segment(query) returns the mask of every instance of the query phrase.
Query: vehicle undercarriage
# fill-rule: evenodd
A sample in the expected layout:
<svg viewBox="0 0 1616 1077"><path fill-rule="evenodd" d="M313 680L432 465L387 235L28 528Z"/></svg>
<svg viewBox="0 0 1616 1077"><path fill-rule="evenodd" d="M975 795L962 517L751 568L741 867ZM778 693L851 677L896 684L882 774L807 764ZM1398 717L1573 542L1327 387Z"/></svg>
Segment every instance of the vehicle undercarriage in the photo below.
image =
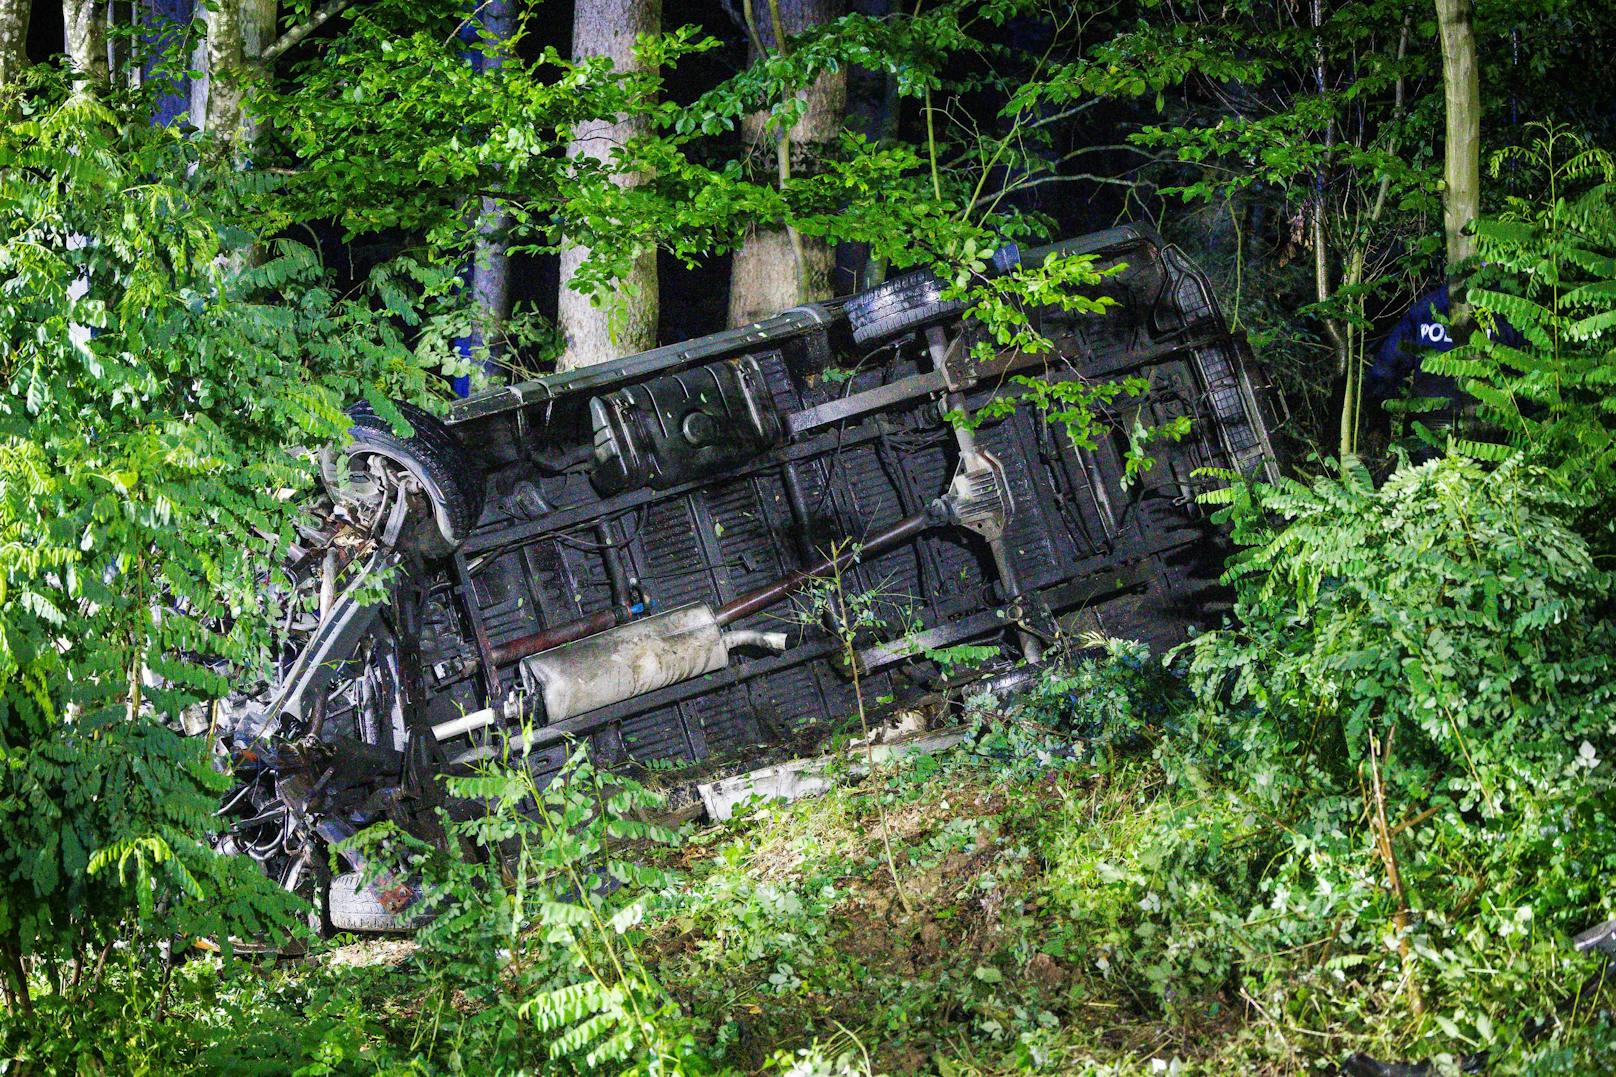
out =
<svg viewBox="0 0 1616 1077"><path fill-rule="evenodd" d="M927 273L904 275L859 296L796 308L762 322L590 368L491 390L456 403L445 423L408 407L409 437L366 405L354 409L353 442L325 457L325 485L285 562L279 660L270 677L227 700L217 729L240 783L225 802L226 848L251 855L289 889L323 890L328 847L383 819L433 841L441 776L493 759L521 760L542 783L582 741L604 765L665 761L707 774L818 743L856 712L854 662L864 698L900 707L957 696L969 681L1008 684L1036 669L1049 650L1089 630L1170 647L1192 625L1217 620L1223 543L1196 495L1222 482L1204 468L1274 476L1276 413L1198 270L1148 230L1125 227L998 259L1002 271L1058 253L1095 253L1101 266L1125 264L1102 288L1117 301L1104 315L1039 311L1053 353L971 358L980 329ZM1021 388L1015 377L1096 382L1145 377L1147 392L1111 402L1096 447L1080 449L1058 424L1026 405L971 429L950 419ZM359 884L360 858L344 853L350 871L330 886L330 921L350 930L394 928L413 896L407 881ZM1128 481L1129 432L1189 417L1188 436L1151 445L1154 466ZM851 652L823 594L828 581L863 600ZM930 657L962 643L992 655L964 676Z"/></svg>

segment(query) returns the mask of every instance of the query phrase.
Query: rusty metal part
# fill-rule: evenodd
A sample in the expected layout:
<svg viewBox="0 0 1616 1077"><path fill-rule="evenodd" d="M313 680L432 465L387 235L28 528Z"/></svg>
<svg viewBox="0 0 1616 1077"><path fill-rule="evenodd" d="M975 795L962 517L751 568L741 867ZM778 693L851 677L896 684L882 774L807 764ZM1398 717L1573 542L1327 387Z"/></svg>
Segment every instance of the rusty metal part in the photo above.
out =
<svg viewBox="0 0 1616 1077"><path fill-rule="evenodd" d="M615 627L622 622L623 615L615 609L598 612L552 628L516 638L492 649L493 662L501 666L514 664L528 656L591 636Z"/></svg>
<svg viewBox="0 0 1616 1077"><path fill-rule="evenodd" d="M942 392L950 387L950 377L943 369L910 376L888 384L853 395L839 398L790 416L787 421L788 433L795 437L823 427L858 418L905 401Z"/></svg>
<svg viewBox="0 0 1616 1077"><path fill-rule="evenodd" d="M634 620L604 632L529 656L521 664L524 680L542 700L545 720L559 721L724 668L728 661L728 649L713 611L706 604L693 604Z"/></svg>
<svg viewBox="0 0 1616 1077"><path fill-rule="evenodd" d="M1042 657L1043 643L1026 624L1026 611L1023 604L1023 588L1003 537L1003 526L993 529L974 528L987 540L1005 598L1011 602L1017 637L1023 656L1030 662L1036 662ZM943 326L933 326L927 330L928 348L934 369L940 373L946 372L954 352L961 348L963 338L957 335L951 342ZM960 452L962 469L969 475L984 455L977 446L975 431L957 422L953 427ZM965 394L954 390L945 397L949 412L962 412L965 408Z"/></svg>
<svg viewBox="0 0 1616 1077"><path fill-rule="evenodd" d="M839 574L863 556L872 556L911 540L939 523L937 515L929 510L905 519L857 544L850 544L839 553L825 557L810 566L795 571L776 582L742 595L717 610L718 625L725 626L773 606L818 579Z"/></svg>
<svg viewBox="0 0 1616 1077"><path fill-rule="evenodd" d="M476 595L465 556L457 550L451 558L454 582L454 592L460 603L463 613L471 627L479 658L479 664L484 686L484 702L490 703L499 696L501 686L498 672L499 668Z"/></svg>

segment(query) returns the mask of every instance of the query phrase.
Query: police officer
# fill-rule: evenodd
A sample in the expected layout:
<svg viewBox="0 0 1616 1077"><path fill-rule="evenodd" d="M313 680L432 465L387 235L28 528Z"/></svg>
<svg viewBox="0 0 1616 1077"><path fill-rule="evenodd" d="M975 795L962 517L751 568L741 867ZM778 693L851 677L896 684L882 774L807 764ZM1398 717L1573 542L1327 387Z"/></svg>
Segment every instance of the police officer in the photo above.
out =
<svg viewBox="0 0 1616 1077"><path fill-rule="evenodd" d="M1449 325L1450 295L1448 284L1444 283L1416 300L1402 319L1383 341L1365 380L1365 388L1370 398L1380 405L1399 396L1403 387L1411 382L1411 395L1422 398L1437 398L1444 402L1423 418L1429 427L1450 426L1471 410L1476 401L1459 389L1455 379L1426 369L1424 358L1449 351L1458 344ZM1518 344L1522 339L1517 331L1500 319L1497 325L1497 337L1506 343Z"/></svg>
<svg viewBox="0 0 1616 1077"><path fill-rule="evenodd" d="M1365 387L1370 397L1379 403L1395 398L1412 374L1413 395L1421 397L1442 397L1451 401L1458 392L1454 378L1424 370L1423 358L1430 353L1445 353L1456 345L1448 323L1450 296L1448 285L1444 283L1415 300L1404 316L1383 341L1366 378Z"/></svg>

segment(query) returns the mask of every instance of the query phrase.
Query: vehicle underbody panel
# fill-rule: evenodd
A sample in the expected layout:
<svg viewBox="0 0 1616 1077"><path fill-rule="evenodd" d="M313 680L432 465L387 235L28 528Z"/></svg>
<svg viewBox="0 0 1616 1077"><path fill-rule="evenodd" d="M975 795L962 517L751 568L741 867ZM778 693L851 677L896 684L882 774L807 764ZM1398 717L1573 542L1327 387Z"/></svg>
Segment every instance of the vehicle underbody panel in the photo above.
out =
<svg viewBox="0 0 1616 1077"><path fill-rule="evenodd" d="M858 710L830 578L857 604L853 650L864 700L906 702L956 687L930 654L964 643L992 649L983 677L1025 668L1052 644L1090 630L1167 647L1219 613L1216 579L1226 550L1196 494L1222 482L1203 468L1274 474L1272 407L1201 273L1147 230L1125 227L1056 246L1126 266L1101 289L1118 301L1104 316L1043 310L1038 318L1054 352L970 358L980 326L945 304L913 309L913 326L871 342L859 298L798 308L760 323L594 367L490 391L455 404L442 474L409 467L408 453L350 456L350 471L377 481L313 507L304 540L289 555L285 656L270 683L246 689L228 705L225 741L237 755L255 745L234 819L268 818L231 831L234 848L266 850L272 824L290 837L259 858L272 873L301 886L321 845L385 817L417 828L435 797L433 776L513 751L542 779L555 772L580 738L601 762L748 763L764 751L811 747ZM1060 424L1027 405L969 431L946 418L1024 390L1018 376L1053 382L1147 378L1148 392L1111 402L1093 448L1078 448ZM1152 442L1153 467L1127 482L1129 434L1186 416L1192 421L1183 440ZM424 517L427 503L439 514L432 541L410 544L402 514ZM344 600L353 578L387 571L384 598ZM453 483L472 484L449 509L481 508L461 534L444 521ZM306 674L311 641L321 642L325 674Z"/></svg>

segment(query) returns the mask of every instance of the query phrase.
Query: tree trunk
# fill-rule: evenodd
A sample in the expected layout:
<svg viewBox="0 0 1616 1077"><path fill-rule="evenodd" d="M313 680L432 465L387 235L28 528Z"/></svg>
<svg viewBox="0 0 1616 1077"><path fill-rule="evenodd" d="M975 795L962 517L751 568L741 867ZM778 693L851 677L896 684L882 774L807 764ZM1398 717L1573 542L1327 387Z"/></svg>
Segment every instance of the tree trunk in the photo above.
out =
<svg viewBox="0 0 1616 1077"><path fill-rule="evenodd" d="M20 940L15 936L0 942L0 975L10 982L12 1000L23 1017L31 1017L33 1012L32 1001L25 968L22 960Z"/></svg>
<svg viewBox="0 0 1616 1077"><path fill-rule="evenodd" d="M562 370L589 366L655 346L659 308L656 250L641 251L628 275L620 280L617 293L597 302L568 286L589 252L584 246L568 245L562 252L557 321L566 345L558 365ZM632 50L637 35L659 32L662 0L578 0L575 11L573 57L608 56L618 70L633 70L636 63ZM615 147L647 130L643 117L620 116L613 120L597 120L578 125L568 154L607 160ZM635 182L635 176L618 176L615 181L626 185Z"/></svg>
<svg viewBox="0 0 1616 1077"><path fill-rule="evenodd" d="M1361 425L1365 367L1367 363L1365 331L1349 320L1346 325L1348 363L1338 432L1338 450L1341 461L1357 454L1359 433ZM1390 192L1391 176L1389 171L1381 175L1369 213L1367 229L1358 234L1342 284L1353 296L1353 309L1360 319L1366 320L1365 301L1358 289L1363 280L1372 231L1383 216ZM1412 18L1405 14L1396 55L1398 71L1394 89L1393 115L1403 116L1406 96L1406 81L1403 71ZM1399 139L1394 135L1387 146L1389 155L1396 156Z"/></svg>
<svg viewBox="0 0 1616 1077"><path fill-rule="evenodd" d="M741 326L788 307L834 295L834 250L827 244L786 229L750 231L733 257L729 306L729 324ZM783 140L766 130L764 114L753 114L743 122L742 136L752 154L772 154L781 181L810 166L839 136L846 104L846 70L822 73L801 96L806 105L800 119ZM841 16L843 0L743 0L748 16L753 62L784 45L783 38ZM776 16L786 33L774 34Z"/></svg>
<svg viewBox="0 0 1616 1077"><path fill-rule="evenodd" d="M28 65L26 47L32 7L31 0L0 0L0 90L11 85Z"/></svg>
<svg viewBox="0 0 1616 1077"><path fill-rule="evenodd" d="M509 242L510 215L491 198L482 198L480 202L480 213L472 283L474 297L482 316L479 335L483 343L493 349L499 349L501 328L510 309ZM487 0L482 9L481 19L486 29L502 43L508 40L514 28L511 0ZM495 52L483 57L484 72L496 70L504 63L504 52Z"/></svg>
<svg viewBox="0 0 1616 1077"><path fill-rule="evenodd" d="M278 0L220 0L205 13L207 36L200 47L202 76L192 82L192 121L218 138L218 153L229 153L237 166L248 163L257 128L245 105L249 84L261 73L260 58L274 38L278 17Z"/></svg>
<svg viewBox="0 0 1616 1077"><path fill-rule="evenodd" d="M1475 241L1466 231L1479 213L1480 191L1480 136L1481 102L1471 0L1436 0L1443 64L1444 97L1446 111L1444 221L1451 301L1450 316L1455 332L1469 325L1469 306L1464 301L1462 280L1458 276L1460 268L1475 252Z"/></svg>
<svg viewBox="0 0 1616 1077"><path fill-rule="evenodd" d="M73 75L74 88L77 93L97 93L107 81L106 8L99 0L64 0L62 5L66 50Z"/></svg>
<svg viewBox="0 0 1616 1077"><path fill-rule="evenodd" d="M139 71L131 67L132 49L132 32L137 16L135 0L109 0L106 4L106 22L109 32L107 36L106 54L110 77L125 86L134 87L139 86Z"/></svg>

